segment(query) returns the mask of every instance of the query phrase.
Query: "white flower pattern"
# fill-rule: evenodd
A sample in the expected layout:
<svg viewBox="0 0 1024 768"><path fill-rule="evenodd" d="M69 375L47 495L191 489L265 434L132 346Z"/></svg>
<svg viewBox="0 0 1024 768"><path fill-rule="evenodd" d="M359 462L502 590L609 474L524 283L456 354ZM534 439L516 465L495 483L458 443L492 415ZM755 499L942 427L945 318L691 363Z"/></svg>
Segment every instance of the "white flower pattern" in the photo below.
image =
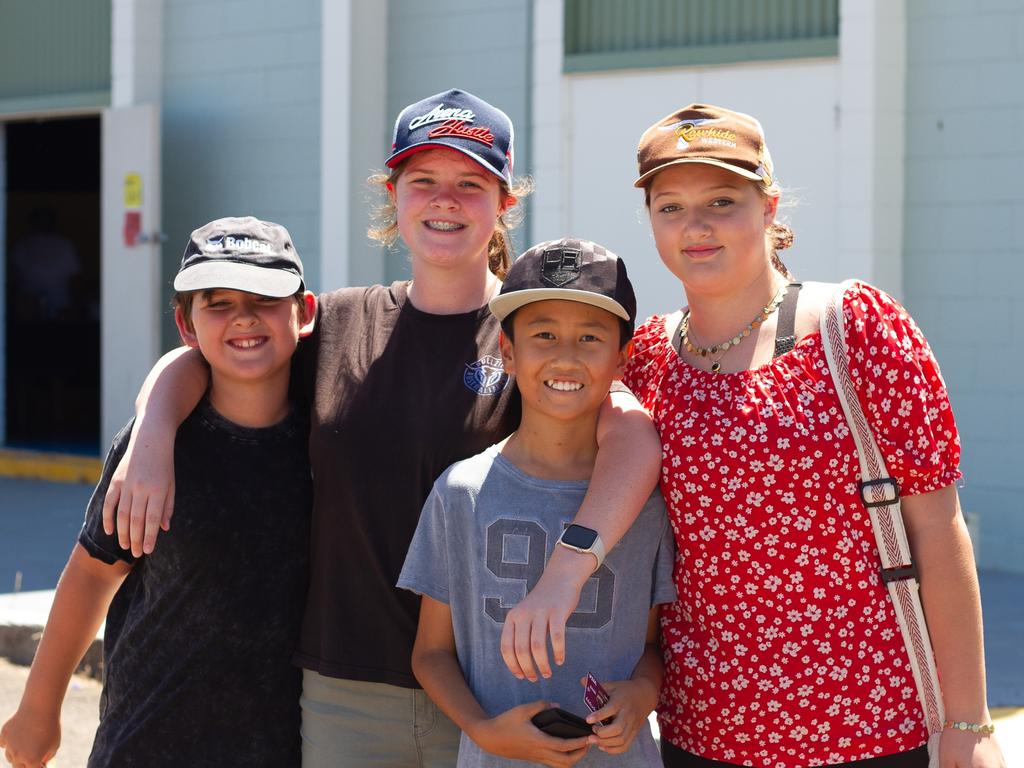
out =
<svg viewBox="0 0 1024 768"><path fill-rule="evenodd" d="M777 768L850 762L913 749L923 744L926 736L914 681L893 610L878 574L878 559L869 518L858 495L859 465L817 333L802 339L794 350L755 370L723 375L702 371L679 360L663 317L655 316L639 329L626 382L653 415L663 443L662 486L678 548L675 577L680 600L662 608L661 626L666 668L659 715L663 738L692 753L732 764ZM950 486L959 476L960 442L938 365L919 328L895 300L873 287L858 282L843 298L851 374L886 463L904 496Z"/></svg>

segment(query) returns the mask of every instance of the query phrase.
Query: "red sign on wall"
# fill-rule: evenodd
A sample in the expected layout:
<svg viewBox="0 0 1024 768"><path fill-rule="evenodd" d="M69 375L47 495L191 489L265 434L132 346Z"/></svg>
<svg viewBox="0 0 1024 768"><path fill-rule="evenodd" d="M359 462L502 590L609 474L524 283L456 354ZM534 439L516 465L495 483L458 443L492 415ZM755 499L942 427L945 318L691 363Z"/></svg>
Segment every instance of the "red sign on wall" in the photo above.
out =
<svg viewBox="0 0 1024 768"><path fill-rule="evenodd" d="M141 211L126 211L125 215L123 231L125 246L134 246L138 243L138 239L141 232Z"/></svg>

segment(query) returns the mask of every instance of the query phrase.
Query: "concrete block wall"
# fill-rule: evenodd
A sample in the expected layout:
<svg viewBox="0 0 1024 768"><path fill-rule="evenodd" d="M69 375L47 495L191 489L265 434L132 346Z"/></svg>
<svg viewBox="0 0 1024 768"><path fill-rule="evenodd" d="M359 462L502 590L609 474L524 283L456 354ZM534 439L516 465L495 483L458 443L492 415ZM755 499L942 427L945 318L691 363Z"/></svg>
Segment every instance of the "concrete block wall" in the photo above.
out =
<svg viewBox="0 0 1024 768"><path fill-rule="evenodd" d="M978 556L983 567L1024 572L1024 475L1018 466L1024 441L1024 355L1024 183L1024 41L1024 6L1017 0L907 0L906 150L904 299L937 353L958 419L963 445L963 507L978 516Z"/></svg>
<svg viewBox="0 0 1024 768"><path fill-rule="evenodd" d="M162 126L163 136L163 229L169 238L163 248L164 283L167 295L189 232L207 221L225 215L252 215L286 224L306 267L308 283L313 290L319 290L320 239L320 101L321 7L319 0L295 0L289 3L218 0L165 0L163 26ZM164 310L163 344L170 347L178 342L170 313Z"/></svg>
<svg viewBox="0 0 1024 768"><path fill-rule="evenodd" d="M0 335L0 404L6 404L6 362L7 358L6 343L7 334L5 328ZM0 190L0 244L0 248L6 249L6 202L4 198L5 190ZM5 124L0 121L0 179L6 179L6 139ZM6 267L0 271L0 318L6 318ZM6 407L0 407L0 445L6 444Z"/></svg>
<svg viewBox="0 0 1024 768"><path fill-rule="evenodd" d="M388 36L389 43L388 60L387 135L381 137L379 156L369 158L366 170L382 167L390 141L394 118L405 105L429 95L454 87L465 89L499 107L509 115L515 127L515 174L520 175L531 173L530 90L532 3L527 0L493 0L483 3L466 0L440 0L426 4L418 0L391 0L389 7ZM400 247L386 253L385 280L393 280L409 275L406 252ZM516 250L522 250L527 244L526 222L512 234ZM354 168L352 172L359 173L364 169Z"/></svg>

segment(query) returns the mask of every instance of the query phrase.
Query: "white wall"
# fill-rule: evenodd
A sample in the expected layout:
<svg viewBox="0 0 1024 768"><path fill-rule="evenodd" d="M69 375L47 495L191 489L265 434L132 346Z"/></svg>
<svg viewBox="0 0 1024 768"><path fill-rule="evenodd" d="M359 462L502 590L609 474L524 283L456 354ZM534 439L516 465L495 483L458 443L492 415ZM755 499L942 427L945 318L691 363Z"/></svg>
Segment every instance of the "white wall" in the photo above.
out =
<svg viewBox="0 0 1024 768"><path fill-rule="evenodd" d="M155 235L161 231L162 191L160 180L160 112L157 104L142 104L104 110L101 121L102 131L100 297L101 424L100 445L103 450L133 413L135 397L143 380L160 353L160 315L161 297L166 295L160 284L160 241ZM130 247L124 243L123 230L127 209L123 181L128 173L138 174L142 183L141 205L136 209L141 215L142 232L148 238Z"/></svg>
<svg viewBox="0 0 1024 768"><path fill-rule="evenodd" d="M162 0L112 0L111 13L111 107L126 107L143 103L159 101L161 89L161 75L163 4Z"/></svg>
<svg viewBox="0 0 1024 768"><path fill-rule="evenodd" d="M4 445L6 441L6 339L7 335L6 330L6 258L6 147L5 124L0 121L0 445Z"/></svg>
<svg viewBox="0 0 1024 768"><path fill-rule="evenodd" d="M320 289L384 282L384 261L379 249L372 249L366 235L367 213L365 179L371 166L366 159L381 157L388 144L389 128L386 124L385 110L387 71L387 24L389 5L386 0L339 0L322 4L320 109L321 114L320 161L321 174L320 197L321 240ZM382 161L376 160L371 167L382 167Z"/></svg>
<svg viewBox="0 0 1024 768"><path fill-rule="evenodd" d="M126 248L121 238L125 212L123 185L125 173L139 173L142 178L142 232L151 238L160 236L162 222L159 111L161 94L163 3L159 0L113 0L111 11L111 106L102 115L101 232L100 290L101 380L101 451L109 445L114 435L132 415L135 397L142 380L160 353L159 334L163 292L160 285L160 243L157 239Z"/></svg>
<svg viewBox="0 0 1024 768"><path fill-rule="evenodd" d="M842 276L867 279L901 299L903 294L904 149L906 48L906 16L904 0L842 0L840 7L840 129L838 171L842 180L837 249Z"/></svg>
<svg viewBox="0 0 1024 768"><path fill-rule="evenodd" d="M838 88L839 70L836 60L803 60L774 63L761 62L725 67L626 71L565 76L555 90L565 105L561 138L550 127L537 131L537 120L553 120L552 108L535 109L535 143L538 161L533 238L538 241L570 234L599 242L625 258L638 293L640 317L676 308L684 301L680 286L662 267L651 239L641 192L631 186L636 174L635 149L642 131L657 120L687 103L703 101L751 113L762 121L779 179L790 198L800 204L785 212L796 232L796 245L782 256L794 273L805 279L837 279L841 277L835 238L837 227ZM552 170L551 156L561 163L560 180Z"/></svg>
<svg viewBox="0 0 1024 768"><path fill-rule="evenodd" d="M1024 278L1024 141L1024 4L1018 1L966 3L907 0L905 293L907 306L927 336L942 367L960 432L964 483L960 492L963 508L976 514L980 536L974 540L981 567L1024 572L1024 477L1019 464L1024 445L1024 299L1021 289Z"/></svg>

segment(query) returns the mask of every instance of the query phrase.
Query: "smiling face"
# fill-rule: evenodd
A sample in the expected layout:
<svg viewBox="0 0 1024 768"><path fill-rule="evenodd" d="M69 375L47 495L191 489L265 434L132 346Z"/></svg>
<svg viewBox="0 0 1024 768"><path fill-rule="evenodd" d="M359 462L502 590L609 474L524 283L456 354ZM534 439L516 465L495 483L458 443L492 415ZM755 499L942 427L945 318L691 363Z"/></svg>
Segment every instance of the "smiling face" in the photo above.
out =
<svg viewBox="0 0 1024 768"><path fill-rule="evenodd" d="M517 310L512 318L514 342L502 334L501 347L506 372L515 375L522 399L525 420L530 410L562 421L596 416L597 412L608 393L611 382L622 377L632 343L620 345L621 320L608 311L579 302L563 300L544 300L525 305Z"/></svg>
<svg viewBox="0 0 1024 768"><path fill-rule="evenodd" d="M184 344L200 349L217 379L244 382L263 382L288 375L290 362L299 338L310 330L306 324L311 321L315 312L315 300L310 292L306 292L301 303L294 297L274 298L236 290L215 289L198 292L192 300L190 322L186 323L181 307L176 308L175 319Z"/></svg>
<svg viewBox="0 0 1024 768"><path fill-rule="evenodd" d="M749 283L770 266L770 254L765 237L766 229L774 220L779 198L766 196L751 182L730 171L709 164L693 163L667 167L655 176L649 188L649 213L655 242L662 261L674 275L682 281L688 292L721 293Z"/></svg>
<svg viewBox="0 0 1024 768"><path fill-rule="evenodd" d="M410 252L414 267L423 266L450 269L487 269L487 248L499 216L516 201L504 192L498 179L465 155L450 149L438 148L415 153L407 161L390 193L395 201L399 231Z"/></svg>

